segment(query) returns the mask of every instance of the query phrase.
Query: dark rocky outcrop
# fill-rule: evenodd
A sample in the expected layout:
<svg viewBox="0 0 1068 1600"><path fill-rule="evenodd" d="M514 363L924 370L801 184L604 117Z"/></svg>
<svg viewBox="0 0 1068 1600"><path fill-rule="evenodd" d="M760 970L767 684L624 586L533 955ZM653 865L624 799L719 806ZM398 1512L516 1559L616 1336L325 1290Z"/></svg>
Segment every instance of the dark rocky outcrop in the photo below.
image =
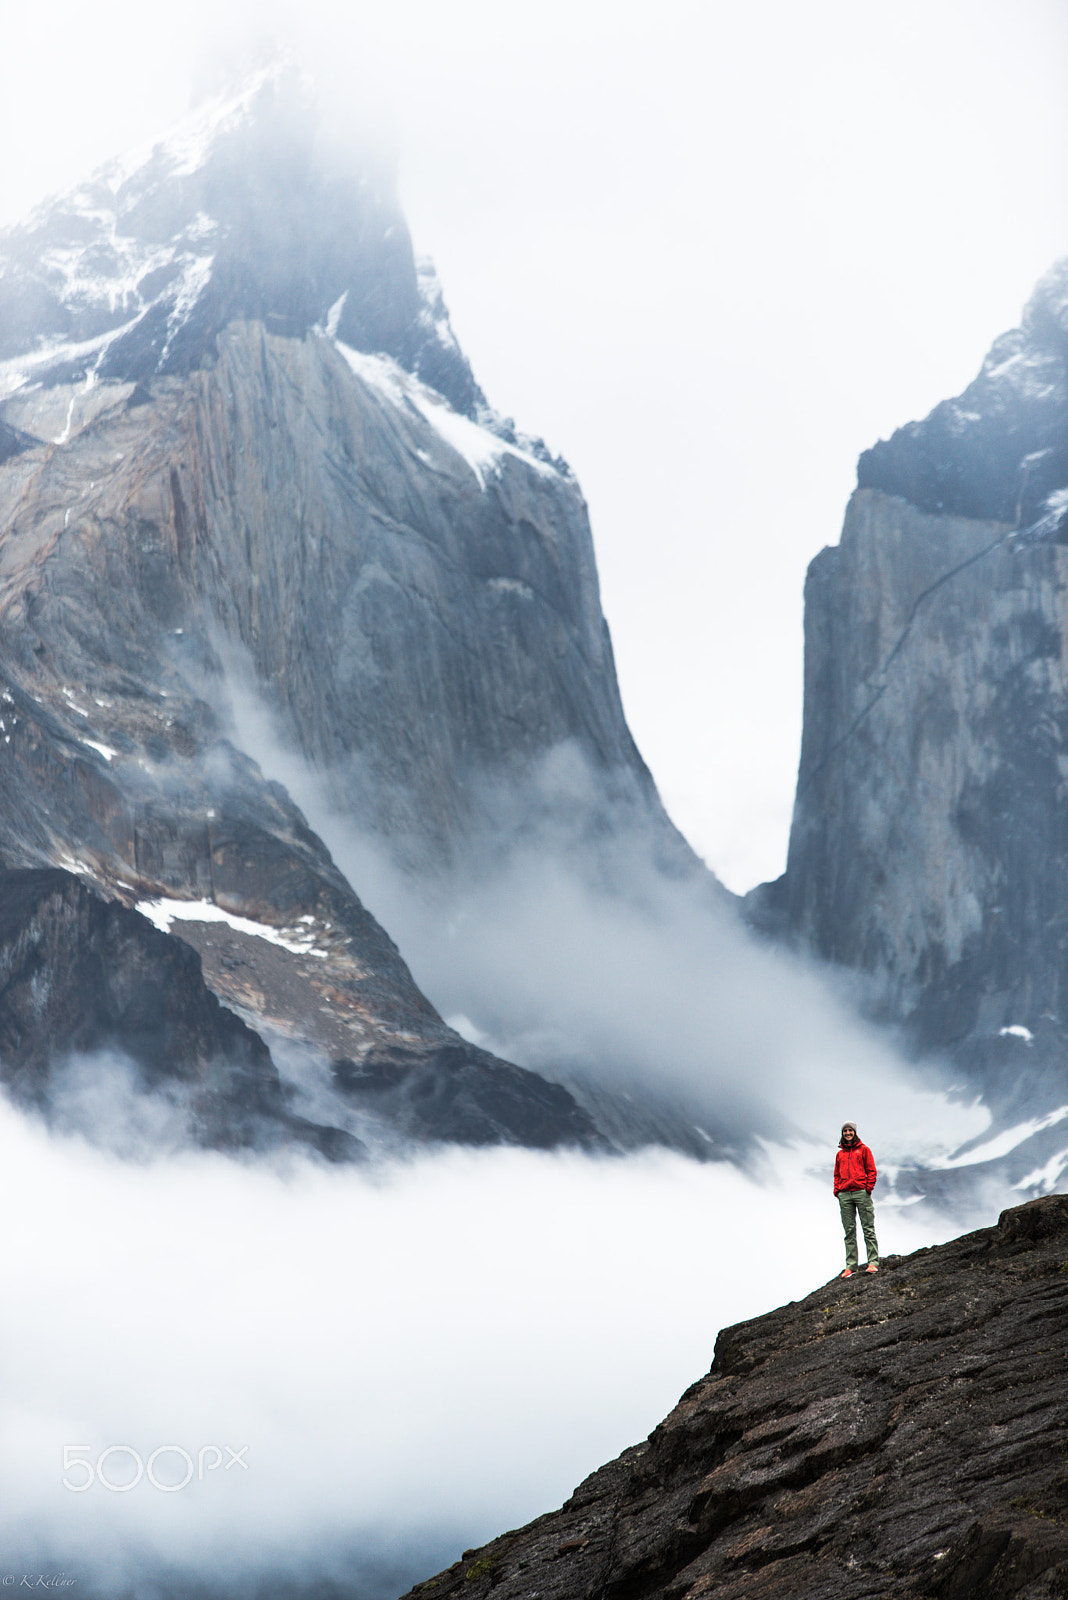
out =
<svg viewBox="0 0 1068 1600"><path fill-rule="evenodd" d="M333 1064L333 1082L348 1101L384 1116L394 1126L416 1138L449 1140L468 1145L520 1143L532 1148L551 1148L562 1143L607 1148L606 1142L597 1138L590 1118L562 1085L548 1082L533 1072L502 1061L466 1041L456 1040L415 1050L392 1047L368 1053L359 1065L344 1057Z"/></svg>
<svg viewBox="0 0 1068 1600"><path fill-rule="evenodd" d="M214 990L229 994L245 1014L288 1023L306 1038L366 1045L359 1061L340 1056L331 1066L338 1110L351 1105L407 1137L475 1145L510 1143L539 1148L599 1144L591 1121L566 1090L461 1040L436 1017L401 966L387 985L381 960L375 975L394 1006L393 1018L380 1016L369 1048L350 1025L346 987L366 1018L374 1003L353 956L360 930L344 942L335 922L335 948L325 957L274 945L255 933L216 922L181 923L183 938L161 932L144 916L116 901L105 900L72 873L53 869L0 870L0 1081L17 1102L49 1115L56 1078L80 1058L115 1052L137 1067L144 1090L177 1092L185 1108L191 1140L214 1147L267 1146L286 1140L310 1145L332 1159L354 1159L363 1147L351 1133L295 1115L265 1040L219 1000L205 981L204 962L214 977ZM334 1031L315 1026L327 995L333 997Z"/></svg>
<svg viewBox="0 0 1068 1600"><path fill-rule="evenodd" d="M4 423L0 421L0 463L12 456L38 442L30 436L26 435Z"/></svg>
<svg viewBox="0 0 1068 1600"><path fill-rule="evenodd" d="M1057 1194L1003 1213L997 1226L906 1257L889 1257L878 1276L833 1281L807 1298L719 1333L712 1367L649 1438L588 1478L561 1509L483 1546L411 1591L412 1596L544 1600L934 1600L1053 1600L1068 1593L1068 1402L1063 1375L1068 1336L1068 1196Z"/></svg>

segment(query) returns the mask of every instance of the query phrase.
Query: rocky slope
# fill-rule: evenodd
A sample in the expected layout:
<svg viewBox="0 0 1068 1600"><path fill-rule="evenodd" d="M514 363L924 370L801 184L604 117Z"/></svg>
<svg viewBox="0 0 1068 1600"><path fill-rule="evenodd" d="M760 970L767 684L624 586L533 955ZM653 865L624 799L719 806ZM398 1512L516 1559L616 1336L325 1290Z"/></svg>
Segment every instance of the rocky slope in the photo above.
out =
<svg viewBox="0 0 1068 1600"><path fill-rule="evenodd" d="M145 907L199 950L208 987L258 1029L312 1060L317 1114L334 1123L354 1104L416 1137L590 1142L594 1126L564 1090L496 1060L447 1029L282 787L267 780L243 743L235 706L244 697L274 717L288 745L319 767L338 810L387 841L399 859L428 869L477 836L502 837L562 805L576 830L594 837L620 809L650 829L665 858L688 870L694 862L667 820L623 719L584 503L567 466L490 414L453 337L432 270L418 267L389 186L372 164L346 163L324 144L303 85L282 70L202 109L154 149L109 167L0 238L0 858L7 867L65 866L105 897ZM579 787L538 784L542 762L564 750L583 773Z"/></svg>
<svg viewBox="0 0 1068 1600"><path fill-rule="evenodd" d="M1063 1380L1068 1318L1068 1197L1057 1194L1003 1213L997 1225L907 1257L890 1257L877 1277L832 1281L803 1300L719 1333L712 1367L649 1438L590 1476L560 1510L498 1538L412 1590L412 1596L493 1595L495 1600L791 1600L1051 1600L1068 1592L1068 1403Z"/></svg>
<svg viewBox="0 0 1068 1600"><path fill-rule="evenodd" d="M146 1119L135 1111L130 1127L101 1110L102 1126L94 1126L90 1091L79 1111L79 1086L94 1080L94 1069L134 1068L133 1092L163 1098L169 1139L226 1149L296 1143L335 1161L359 1159L366 1150L355 1129L380 1143L384 1133L473 1144L600 1145L594 1126L565 1089L458 1039L425 1001L371 919L342 898L329 949L311 944L304 924L292 930L224 913L217 902L149 902L150 918L95 893L84 880L62 870L0 870L0 1081L19 1104L131 1150ZM236 1013L255 1017L283 1063L292 1060L293 1038L318 1048L295 1082L284 1082L262 1036ZM159 931L176 912L182 937ZM376 963L357 958L377 936Z"/></svg>
<svg viewBox="0 0 1068 1600"><path fill-rule="evenodd" d="M317 1125L291 1112L271 1057L261 1038L206 989L197 953L182 940L165 936L139 913L100 898L69 872L33 869L0 873L0 1078L18 1103L51 1115L69 1084L63 1081L74 1060L104 1053L135 1066L143 1093L165 1091L190 1140L217 1148L303 1142L333 1160L355 1159L361 1153L359 1142L341 1130Z"/></svg>
<svg viewBox="0 0 1068 1600"><path fill-rule="evenodd" d="M840 544L815 558L807 580L804 734L787 872L754 896L757 919L786 930L822 957L868 975L876 1010L907 1025L919 1048L949 1051L974 1085L1008 1116L1060 1107L1068 1100L1062 1064L1068 1040L1068 838L1064 800L1068 758L1068 571L1064 539L1068 494L1068 267L1064 263L1040 283L1018 329L998 340L970 388L862 457Z"/></svg>

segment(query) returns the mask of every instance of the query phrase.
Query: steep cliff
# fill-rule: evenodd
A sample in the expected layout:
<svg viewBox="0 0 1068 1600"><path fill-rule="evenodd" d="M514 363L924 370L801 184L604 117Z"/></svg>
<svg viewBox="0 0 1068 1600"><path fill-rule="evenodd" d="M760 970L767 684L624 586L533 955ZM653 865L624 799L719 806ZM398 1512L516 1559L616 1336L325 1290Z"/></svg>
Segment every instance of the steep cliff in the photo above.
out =
<svg viewBox="0 0 1068 1600"><path fill-rule="evenodd" d="M426 868L474 837L528 826L558 801L535 782L540 761L570 751L590 781L562 802L592 837L620 807L649 827L667 860L694 865L667 819L623 719L583 501L568 468L490 413L454 340L432 270L418 267L388 184L371 164L345 164L324 144L302 84L277 71L201 111L149 152L107 168L0 240L0 761L0 860L11 866L61 865L127 905L168 901L158 918L198 946L210 988L254 1024L315 1051L334 1097L359 1101L417 1136L590 1141L594 1127L566 1093L459 1040L417 990L404 963L285 793L240 748L230 706L238 679L276 715L289 743L321 769L337 808ZM527 785L532 802L515 808L507 796Z"/></svg>
<svg viewBox="0 0 1068 1600"><path fill-rule="evenodd" d="M1068 568L1064 538L1068 488L1068 266L1062 265L1039 285L1019 329L997 341L971 388L863 456L839 546L823 551L811 565L805 592L806 642L803 746L786 876L756 896L757 914L776 919L823 958L869 974L878 1010L907 1023L921 1048L950 1049L976 1086L1001 1107L1042 1111L1065 1101L1063 1063L1068 1037L1068 845L1065 800L1068 765Z"/></svg>
<svg viewBox="0 0 1068 1600"><path fill-rule="evenodd" d="M410 1591L412 1596L493 1595L496 1600L765 1600L883 1600L1052 1600L1068 1591L1068 1475L1064 1444L1068 1413L1062 1373L1068 1318L1068 1197L1058 1194L1002 1213L997 1226L909 1256L888 1258L879 1277L832 1281L803 1300L720 1332L711 1369L646 1440L587 1478L560 1510L494 1540Z"/></svg>

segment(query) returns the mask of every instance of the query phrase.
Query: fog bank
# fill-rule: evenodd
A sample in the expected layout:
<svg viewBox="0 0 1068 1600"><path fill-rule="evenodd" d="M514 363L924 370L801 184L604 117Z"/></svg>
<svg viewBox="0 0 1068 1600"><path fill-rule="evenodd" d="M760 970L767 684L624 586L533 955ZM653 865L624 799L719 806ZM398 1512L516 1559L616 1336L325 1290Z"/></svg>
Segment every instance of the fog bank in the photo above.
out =
<svg viewBox="0 0 1068 1600"><path fill-rule="evenodd" d="M828 1176L834 1147L769 1150L755 1179L724 1163L699 1164L662 1151L613 1160L508 1150L444 1150L369 1170L327 1168L299 1158L272 1165L189 1152L134 1164L103 1154L75 1136L52 1135L0 1101L0 1202L9 1221L0 1330L0 1533L6 1557L38 1548L87 1588L102 1571L109 1595L133 1572L137 1596L148 1594L146 1573L169 1564L215 1581L277 1566L309 1576L362 1564L361 1596L375 1594L376 1570L392 1594L476 1542L560 1503L589 1471L647 1433L710 1363L717 1328L807 1293L837 1272L842 1245ZM956 1231L946 1220L884 1206L879 1217L883 1250L908 1250Z"/></svg>

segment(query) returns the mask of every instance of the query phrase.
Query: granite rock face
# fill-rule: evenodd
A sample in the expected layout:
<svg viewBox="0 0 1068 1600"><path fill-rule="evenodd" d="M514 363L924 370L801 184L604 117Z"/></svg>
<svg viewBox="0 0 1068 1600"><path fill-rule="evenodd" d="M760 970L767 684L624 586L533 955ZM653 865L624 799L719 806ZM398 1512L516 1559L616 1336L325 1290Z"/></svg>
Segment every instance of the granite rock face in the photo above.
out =
<svg viewBox="0 0 1068 1600"><path fill-rule="evenodd" d="M885 1260L878 1276L833 1281L802 1300L719 1333L712 1367L649 1438L587 1478L560 1510L496 1539L411 1591L412 1596L492 1595L499 1600L842 1600L1051 1600L1068 1592L1068 1408L1062 1372L1068 1325L1068 1197L1055 1194L1003 1213L998 1224L939 1247Z"/></svg>
<svg viewBox="0 0 1068 1600"><path fill-rule="evenodd" d="M115 640L111 652L172 657L219 702L219 652L236 652L302 752L336 775L340 800L384 830L439 848L472 826L475 790L523 776L539 756L570 745L594 770L607 799L628 798L684 856L623 719L584 502L567 466L488 410L455 340L432 267L417 264L390 186L372 164L336 154L320 131L310 93L284 69L259 74L242 93L210 103L150 151L107 167L0 238L0 427L9 469L0 496L12 621L25 627L18 655L46 655L57 625L89 635L102 608ZM30 560L44 581L14 603L12 567Z"/></svg>
<svg viewBox="0 0 1068 1600"><path fill-rule="evenodd" d="M199 951L208 988L272 1043L313 1054L325 1120L359 1111L407 1137L597 1143L593 1123L563 1089L479 1051L446 1026L284 789L263 776L233 708L243 694L273 716L285 742L320 770L338 810L426 869L484 833L503 836L561 805L593 837L621 807L649 829L667 858L686 871L695 862L667 819L623 717L583 499L567 466L490 413L454 340L432 269L417 266L389 185L369 168L345 169L323 144L299 85L267 73L240 95L215 103L139 159L113 164L0 240L0 861L8 867L66 867L105 898L144 908ZM539 789L537 774L551 760L573 761L582 783Z"/></svg>
<svg viewBox="0 0 1068 1600"><path fill-rule="evenodd" d="M569 740L603 774L605 789L622 791L654 815L660 804L623 719L584 507L572 478L471 424L384 358L358 357L325 338L285 339L243 322L219 337L216 364L183 380L160 380L156 400L130 408L120 386L111 406L66 445L23 451L8 463L0 485L4 556L1 572L12 661L31 680L62 678L68 704L72 684L92 684L92 696L77 696L84 732L122 757L132 712L118 701L117 667L143 706L140 744L149 760L191 760L219 730L227 651L244 663L305 754L336 775L342 801L384 833L408 834L440 849L472 826L478 810L469 794L485 776L517 773ZM154 697L162 714L152 718L145 697Z"/></svg>
<svg viewBox="0 0 1068 1600"><path fill-rule="evenodd" d="M807 579L804 733L786 877L753 896L755 917L799 939L822 958L868 975L879 1014L907 1023L918 1047L948 1051L993 1105L1044 1110L1067 1101L1062 1061L1068 1038L1068 835L1064 829L1068 744L1068 566L1063 538L1068 499L1068 267L1061 266L1039 285L1020 329L998 341L969 391L863 456L840 544L815 558Z"/></svg>

